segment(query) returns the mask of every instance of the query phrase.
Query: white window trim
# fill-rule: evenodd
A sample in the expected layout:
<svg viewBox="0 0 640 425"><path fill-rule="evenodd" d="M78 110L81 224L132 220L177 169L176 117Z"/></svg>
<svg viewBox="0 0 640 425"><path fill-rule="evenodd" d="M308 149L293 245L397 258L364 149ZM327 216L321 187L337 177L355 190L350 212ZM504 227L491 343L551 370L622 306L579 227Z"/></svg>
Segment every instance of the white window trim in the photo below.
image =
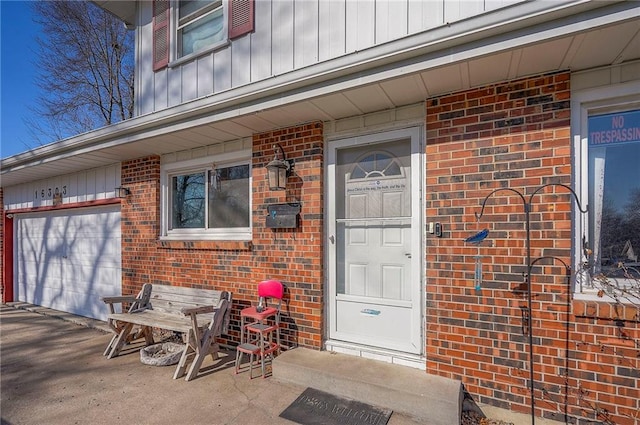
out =
<svg viewBox="0 0 640 425"><path fill-rule="evenodd" d="M160 187L160 210L161 222L159 239L167 241L198 241L203 240L230 241L250 241L252 237L252 221L251 212L253 212L251 150L246 149L233 152L161 165ZM249 165L249 228L243 228L223 230L201 229L169 229L171 189L170 177L178 173L194 172L212 169L214 164L219 168L238 165Z"/></svg>
<svg viewBox="0 0 640 425"><path fill-rule="evenodd" d="M571 134L573 142L574 164L573 178L575 183L575 189L584 207L588 199L588 117L596 112L603 113L640 108L640 80L630 82L603 86L572 92L571 97ZM608 302L617 301L608 295L598 296L598 289L586 288L581 283L581 279L589 279L581 273L585 259L582 239L584 234L588 239L588 229L590 206L586 205L589 210L585 215L576 211L573 230L573 267L577 272L573 278L573 293L575 299ZM621 302L638 303L640 299L627 300L620 298Z"/></svg>
<svg viewBox="0 0 640 425"><path fill-rule="evenodd" d="M228 15L229 11L228 6L228 0L222 0L223 16L223 33L226 35L224 39L206 48L181 57L178 56L178 38L179 4L179 0L174 0L171 4L171 17L172 17L170 25L171 30L170 37L170 58L168 66L170 68L178 66L193 60L201 56L208 54L229 44L230 43L228 35Z"/></svg>

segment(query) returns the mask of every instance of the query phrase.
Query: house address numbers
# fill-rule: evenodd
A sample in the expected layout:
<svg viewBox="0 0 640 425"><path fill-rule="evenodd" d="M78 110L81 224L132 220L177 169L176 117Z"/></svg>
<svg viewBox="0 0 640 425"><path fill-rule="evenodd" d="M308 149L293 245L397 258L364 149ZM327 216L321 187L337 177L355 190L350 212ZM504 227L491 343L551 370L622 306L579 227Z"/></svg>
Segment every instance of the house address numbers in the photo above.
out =
<svg viewBox="0 0 640 425"><path fill-rule="evenodd" d="M50 187L46 189L34 190L35 195L34 198L39 199L51 198L54 196L61 196L59 195L65 196L67 193L67 187L65 184L62 188L58 187L52 188Z"/></svg>

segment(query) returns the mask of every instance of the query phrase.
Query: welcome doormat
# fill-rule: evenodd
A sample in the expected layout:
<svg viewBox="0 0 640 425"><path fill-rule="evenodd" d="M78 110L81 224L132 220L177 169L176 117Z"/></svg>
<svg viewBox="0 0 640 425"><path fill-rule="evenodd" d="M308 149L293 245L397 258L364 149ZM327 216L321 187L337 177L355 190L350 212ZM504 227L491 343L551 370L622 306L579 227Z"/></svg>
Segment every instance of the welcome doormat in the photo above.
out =
<svg viewBox="0 0 640 425"><path fill-rule="evenodd" d="M372 406L365 403L345 399L308 387L297 399L280 414L281 417L303 425L386 425L393 411Z"/></svg>

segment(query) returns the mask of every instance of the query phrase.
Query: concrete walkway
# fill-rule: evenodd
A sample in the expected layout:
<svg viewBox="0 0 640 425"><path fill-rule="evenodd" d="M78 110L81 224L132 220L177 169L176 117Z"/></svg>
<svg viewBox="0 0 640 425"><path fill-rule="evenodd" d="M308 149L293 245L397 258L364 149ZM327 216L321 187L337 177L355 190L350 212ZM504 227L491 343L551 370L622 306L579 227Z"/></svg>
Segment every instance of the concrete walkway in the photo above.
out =
<svg viewBox="0 0 640 425"><path fill-rule="evenodd" d="M0 412L3 425L36 424L110 424L117 423L140 424L293 424L287 420L279 418L279 414L302 393L305 388L276 381L271 378L250 380L246 373L235 375L233 369L234 351L226 352L227 356L214 364L209 357L204 365L206 370L196 379L190 382L172 379L174 367L158 367L142 365L136 352L108 360L101 355L111 335L101 330L102 323L38 307L0 305ZM413 425L419 423L406 416L394 412L388 425ZM38 313L24 309L34 308Z"/></svg>

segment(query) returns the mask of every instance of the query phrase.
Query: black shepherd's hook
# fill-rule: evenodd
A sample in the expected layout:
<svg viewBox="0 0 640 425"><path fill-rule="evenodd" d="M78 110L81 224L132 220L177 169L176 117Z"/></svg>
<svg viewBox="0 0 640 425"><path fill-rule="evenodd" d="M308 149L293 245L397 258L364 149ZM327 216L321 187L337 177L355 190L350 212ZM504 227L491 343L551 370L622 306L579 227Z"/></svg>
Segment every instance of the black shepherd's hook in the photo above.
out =
<svg viewBox="0 0 640 425"><path fill-rule="evenodd" d="M525 208L525 212L529 210L529 207L532 203L534 195L538 193L543 189L550 186L558 186L566 188L573 196L577 204L578 210L582 213L587 213L587 208L583 209L578 197L574 190L570 186L560 183L550 183L541 186L536 189L529 197L529 202L527 202L523 194L520 192L512 188L499 188L494 190L485 197L482 204L480 214L474 211L474 215L477 221L483 216L484 212L485 206L489 198L494 194L501 191L509 191L514 193L519 196L522 201Z"/></svg>
<svg viewBox="0 0 640 425"><path fill-rule="evenodd" d="M562 263L564 266L568 276L570 276L571 272L571 267L564 261L560 258L553 256L541 256L543 257L538 257L532 261L531 267L532 266L533 267L537 262L542 260L549 259L556 260Z"/></svg>
<svg viewBox="0 0 640 425"><path fill-rule="evenodd" d="M565 423L567 423L568 418L567 414L568 410L569 394L568 381L569 359L569 328L570 320L569 315L570 311L571 297L567 295L566 302L566 315L565 330L566 334L565 345L565 363L564 368L565 380L564 407ZM537 262L545 259L549 259L559 261L564 266L565 270L566 282L568 293L571 291L571 278L572 268L565 261L560 258L553 256L542 256L544 257L539 257L533 260L531 266L533 267Z"/></svg>
<svg viewBox="0 0 640 425"><path fill-rule="evenodd" d="M587 213L587 209L585 206L584 210L577 195L573 189L569 186L565 184L559 183L550 183L541 186L536 189L530 196L529 201L529 205L531 205L533 198L533 196L546 187L553 186L557 186L562 187L568 190L572 194L577 205L578 209L580 213Z"/></svg>
<svg viewBox="0 0 640 425"><path fill-rule="evenodd" d="M481 211L479 215L477 212L474 212L475 219L479 221L482 216L483 216L484 212L485 206L489 198L494 194L501 191L510 191L518 195L521 199L526 209L526 201L523 195L518 191L514 189L510 188L499 188L494 190L488 195L484 198L481 208Z"/></svg>
<svg viewBox="0 0 640 425"><path fill-rule="evenodd" d="M579 211L583 214L587 212L587 208L583 208L577 195L573 189L569 186L561 183L549 183L539 187L530 194L528 202L522 193L512 188L499 188L494 190L485 197L482 203L480 214L474 212L475 217L478 222L483 215L485 207L489 198L496 193L502 191L508 191L518 195L522 202L525 215L526 244L527 270L525 277L525 281L527 288L527 294L528 298L527 307L528 318L527 328L529 339L529 358L530 380L531 414L531 419L532 425L535 425L534 366L532 312L532 293L530 279L532 267L538 261L544 258L551 258L556 259L563 263L570 280L570 268L565 262L558 258L554 257L540 257L532 261L531 256L530 229L530 214L533 197L543 189L550 186L558 186L567 189L573 196Z"/></svg>

